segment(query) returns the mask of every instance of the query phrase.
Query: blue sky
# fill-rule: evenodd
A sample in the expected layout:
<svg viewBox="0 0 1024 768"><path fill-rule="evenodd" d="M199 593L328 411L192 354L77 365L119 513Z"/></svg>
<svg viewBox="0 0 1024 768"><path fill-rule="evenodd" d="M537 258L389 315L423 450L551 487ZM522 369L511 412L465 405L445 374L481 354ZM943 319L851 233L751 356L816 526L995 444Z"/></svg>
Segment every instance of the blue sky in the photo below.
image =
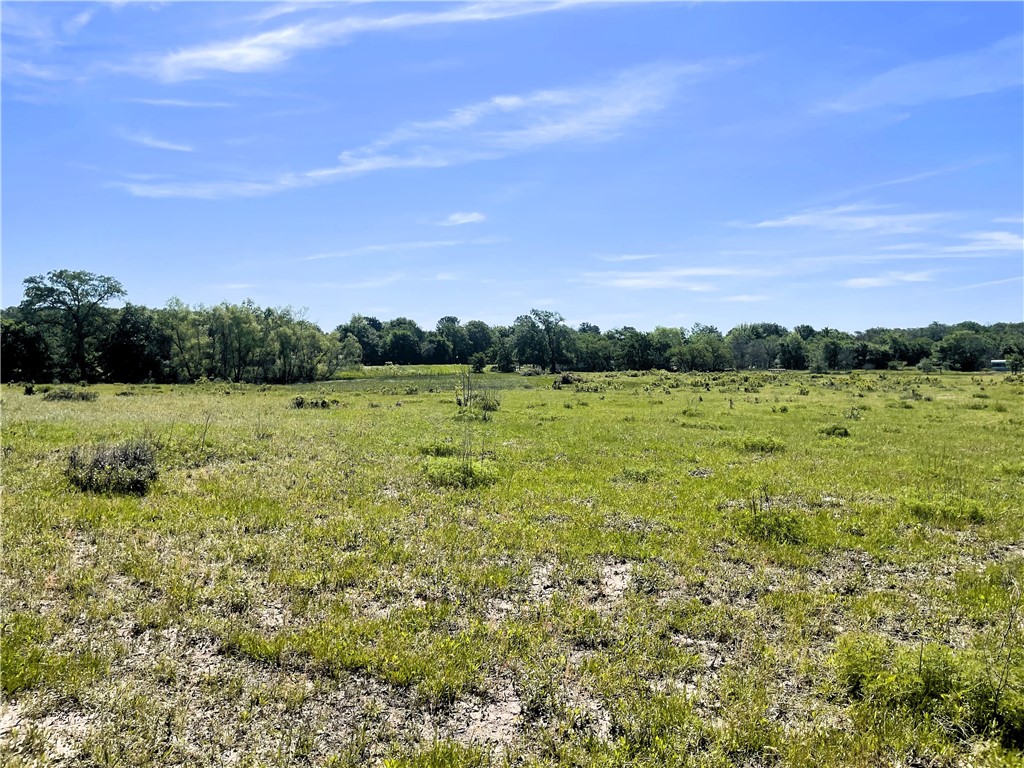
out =
<svg viewBox="0 0 1024 768"><path fill-rule="evenodd" d="M308 317L329 330L355 312L386 318L406 315L431 328L442 314L506 324L533 307L558 310L569 320L609 327L773 322L855 330L967 320L986 322L1024 320L1024 7L1019 3L295 3L5 3L3 7L2 186L3 304L18 303L24 277L60 268L85 269L121 279L132 302L161 307L173 295L193 305L252 299L261 305L308 307Z"/></svg>

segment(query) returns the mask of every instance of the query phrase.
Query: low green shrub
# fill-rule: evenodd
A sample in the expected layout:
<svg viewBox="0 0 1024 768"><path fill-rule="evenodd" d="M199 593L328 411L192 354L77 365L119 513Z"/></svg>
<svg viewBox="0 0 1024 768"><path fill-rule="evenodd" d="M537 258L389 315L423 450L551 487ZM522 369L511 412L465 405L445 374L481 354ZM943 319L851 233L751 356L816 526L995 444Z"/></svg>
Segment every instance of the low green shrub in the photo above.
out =
<svg viewBox="0 0 1024 768"><path fill-rule="evenodd" d="M327 409L331 407L331 403L327 399L319 398L308 398L300 395L294 397L291 402L291 407L297 409Z"/></svg>
<svg viewBox="0 0 1024 768"><path fill-rule="evenodd" d="M849 437L850 435L849 429L844 426L836 424L832 424L824 427L819 430L820 434L827 437L837 437L842 438Z"/></svg>
<svg viewBox="0 0 1024 768"><path fill-rule="evenodd" d="M65 475L71 484L80 490L90 492L143 495L148 492L158 475L155 447L146 441L129 441L113 446L75 447L69 455Z"/></svg>
<svg viewBox="0 0 1024 768"><path fill-rule="evenodd" d="M785 444L777 438L767 435L750 435L743 438L740 444L743 449L751 452L760 453L777 453L785 451Z"/></svg>
<svg viewBox="0 0 1024 768"><path fill-rule="evenodd" d="M766 489L762 488L749 499L739 521L739 528L745 535L756 540L773 542L781 544L800 544L807 540L801 521L794 510L785 508L779 501L771 499Z"/></svg>
<svg viewBox="0 0 1024 768"><path fill-rule="evenodd" d="M951 733L966 737L983 734L996 736L1008 747L1024 747L1024 665L1007 657L1004 663L991 664L996 661L980 650L955 650L935 642L903 647L896 646L886 639L875 635L855 633L840 637L831 662L841 696L863 702L868 708L891 715L901 713L928 718L940 723Z"/></svg>
<svg viewBox="0 0 1024 768"><path fill-rule="evenodd" d="M470 488L493 484L497 479L497 472L491 464L478 460L465 460L454 457L428 457L423 469L424 473L429 481L436 486Z"/></svg>
<svg viewBox="0 0 1024 768"><path fill-rule="evenodd" d="M95 401L98 397L98 393L85 389L77 389L70 387L61 387L51 390L45 393L43 399L46 401Z"/></svg>
<svg viewBox="0 0 1024 768"><path fill-rule="evenodd" d="M985 515L978 502L972 499L962 497L954 495L925 498L913 495L903 499L901 505L904 510L923 522L948 525L979 524L985 522Z"/></svg>
<svg viewBox="0 0 1024 768"><path fill-rule="evenodd" d="M450 438L442 441L438 441L422 447L419 449L421 454L434 457L451 457L459 455L462 451L462 446L454 443Z"/></svg>
<svg viewBox="0 0 1024 768"><path fill-rule="evenodd" d="M649 467L644 468L626 467L621 472L616 479L627 482L636 483L646 483L656 477L657 473L656 469Z"/></svg>

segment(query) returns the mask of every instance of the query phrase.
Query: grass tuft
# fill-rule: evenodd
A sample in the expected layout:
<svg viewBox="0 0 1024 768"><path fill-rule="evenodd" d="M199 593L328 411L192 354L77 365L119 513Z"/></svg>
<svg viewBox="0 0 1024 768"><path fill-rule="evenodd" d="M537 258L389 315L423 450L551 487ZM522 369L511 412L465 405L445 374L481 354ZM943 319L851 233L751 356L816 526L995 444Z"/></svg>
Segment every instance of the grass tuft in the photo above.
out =
<svg viewBox="0 0 1024 768"><path fill-rule="evenodd" d="M147 493L158 475L155 447L146 441L129 441L113 446L75 447L69 455L65 475L72 485L80 490L88 492L140 495Z"/></svg>
<svg viewBox="0 0 1024 768"><path fill-rule="evenodd" d="M42 399L46 401L82 401L89 402L94 401L98 398L98 394L94 391L83 389L75 389L71 387L60 387L46 392Z"/></svg>

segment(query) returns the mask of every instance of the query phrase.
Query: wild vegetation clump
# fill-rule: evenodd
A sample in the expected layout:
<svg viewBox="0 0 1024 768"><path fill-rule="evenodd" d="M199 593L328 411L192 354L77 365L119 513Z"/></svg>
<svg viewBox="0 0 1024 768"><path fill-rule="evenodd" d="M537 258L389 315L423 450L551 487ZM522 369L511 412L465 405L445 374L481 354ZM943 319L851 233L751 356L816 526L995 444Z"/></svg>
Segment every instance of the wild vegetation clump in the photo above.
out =
<svg viewBox="0 0 1024 768"><path fill-rule="evenodd" d="M493 484L498 478L497 472L490 462L476 459L465 459L457 456L429 457L423 467L424 474L432 485L443 487L450 487L473 488Z"/></svg>
<svg viewBox="0 0 1024 768"><path fill-rule="evenodd" d="M739 528L744 534L756 540L781 544L799 544L805 542L807 538L800 519L794 510L789 508L778 500L771 498L766 488L762 487L752 494L748 500L739 521Z"/></svg>
<svg viewBox="0 0 1024 768"><path fill-rule="evenodd" d="M135 440L111 446L85 447L76 447L69 454L65 474L72 485L83 491L101 493L143 495L147 493L158 476L155 447L147 441Z"/></svg>
<svg viewBox="0 0 1024 768"><path fill-rule="evenodd" d="M331 404L326 398L309 398L299 395L293 398L291 402L291 407L295 409L330 409Z"/></svg>
<svg viewBox="0 0 1024 768"><path fill-rule="evenodd" d="M783 452L785 449L785 444L779 439L769 435L749 435L741 439L740 444L743 449L750 452L771 454Z"/></svg>
<svg viewBox="0 0 1024 768"><path fill-rule="evenodd" d="M837 437L842 438L849 437L850 433L847 427L837 424L832 424L821 428L819 431L824 437Z"/></svg>
<svg viewBox="0 0 1024 768"><path fill-rule="evenodd" d="M94 391L86 389L78 389L70 387L59 387L46 392L43 397L44 401L83 401L88 402L95 401L98 397L98 393Z"/></svg>
<svg viewBox="0 0 1024 768"><path fill-rule="evenodd" d="M943 525L979 524L985 521L985 514L977 501L955 493L936 495L926 495L915 493L903 499L902 503L903 509L921 521Z"/></svg>
<svg viewBox="0 0 1024 768"><path fill-rule="evenodd" d="M902 715L932 721L951 734L996 737L1007 747L1022 748L1024 744L1024 666L1005 653L1006 647L996 646L995 652L975 649L955 650L936 642L924 642L909 646L898 646L888 639L876 635L856 633L840 637L832 661L841 694L861 705L854 715L855 721Z"/></svg>

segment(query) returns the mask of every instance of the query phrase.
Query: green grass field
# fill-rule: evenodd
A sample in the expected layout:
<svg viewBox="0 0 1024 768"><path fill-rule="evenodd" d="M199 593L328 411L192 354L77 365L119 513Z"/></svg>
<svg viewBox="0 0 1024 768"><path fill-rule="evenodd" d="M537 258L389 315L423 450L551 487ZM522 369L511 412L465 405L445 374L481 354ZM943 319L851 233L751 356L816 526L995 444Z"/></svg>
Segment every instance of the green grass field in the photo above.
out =
<svg viewBox="0 0 1024 768"><path fill-rule="evenodd" d="M4 765L384 766L743 766L1021 765L1024 745L1024 519L1024 377L947 374L589 374L554 388L555 377L481 374L469 408L455 368L388 370L306 388L227 385L93 386L94 401L55 400L3 388L3 613L0 760ZM70 454L130 440L154 446L158 478L144 495L80 491L67 477Z"/></svg>

